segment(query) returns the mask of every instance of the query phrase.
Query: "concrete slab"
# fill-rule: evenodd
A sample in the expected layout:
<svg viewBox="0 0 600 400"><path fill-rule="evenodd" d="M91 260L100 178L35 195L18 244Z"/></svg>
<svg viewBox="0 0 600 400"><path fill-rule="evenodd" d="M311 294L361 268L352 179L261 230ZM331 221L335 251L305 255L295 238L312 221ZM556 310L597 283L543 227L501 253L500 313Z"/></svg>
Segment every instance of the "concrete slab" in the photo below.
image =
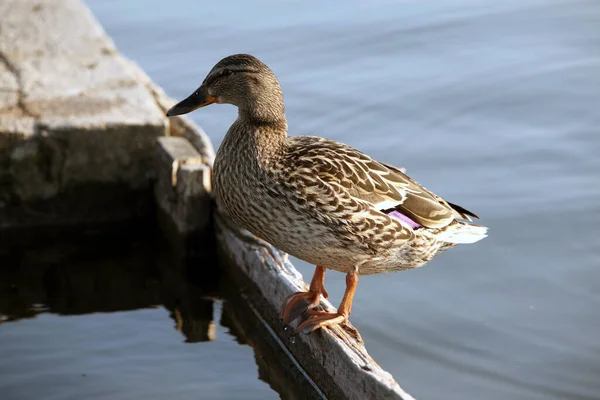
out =
<svg viewBox="0 0 600 400"><path fill-rule="evenodd" d="M156 161L157 178L155 186L155 196L158 207L166 214L175 226L178 235L186 235L206 230L209 225L211 217L211 171L204 161L203 158L187 139L180 137L160 137L157 142Z"/></svg>
<svg viewBox="0 0 600 400"><path fill-rule="evenodd" d="M17 104L19 100L19 86L15 74L9 69L9 65L2 59L0 59L0 115L10 113L14 109L18 108Z"/></svg>
<svg viewBox="0 0 600 400"><path fill-rule="evenodd" d="M0 155L0 227L24 222L9 221L11 213L1 209L8 206L19 207L24 203L55 199L66 193L76 194L76 187L86 186L86 190L95 185L129 191L147 191L150 195L154 169L154 150L157 137L169 134L169 124L146 80L140 80L139 68L117 52L113 43L87 8L78 0L56 0L49 2L34 0L5 0L0 3ZM103 212L99 209L98 218L103 220ZM61 215L52 219L60 224Z"/></svg>

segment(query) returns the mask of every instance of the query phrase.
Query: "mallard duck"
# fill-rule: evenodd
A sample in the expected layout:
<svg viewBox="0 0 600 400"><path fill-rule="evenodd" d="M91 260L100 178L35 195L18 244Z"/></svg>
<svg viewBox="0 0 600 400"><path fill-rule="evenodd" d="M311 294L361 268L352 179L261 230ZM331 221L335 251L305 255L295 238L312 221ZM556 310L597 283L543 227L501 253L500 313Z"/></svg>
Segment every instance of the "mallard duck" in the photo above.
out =
<svg viewBox="0 0 600 400"><path fill-rule="evenodd" d="M284 325L304 316L295 331L309 333L321 327L347 323L359 276L416 268L426 263L439 253L461 243L474 243L486 237L487 228L470 222L478 216L464 208L448 202L425 188L406 175L402 169L378 161L347 145L320 137L304 136L289 136L282 91L276 76L265 64L250 54L236 54L222 59L210 71L198 89L191 95L168 110L167 117L184 114L213 103L227 103L238 107L238 117L225 136L214 160L213 186L218 208L242 227L287 253L317 266L308 291L295 293L286 298L280 310ZM346 273L346 291L336 313L317 311L321 295L328 298L323 284L327 268Z"/></svg>

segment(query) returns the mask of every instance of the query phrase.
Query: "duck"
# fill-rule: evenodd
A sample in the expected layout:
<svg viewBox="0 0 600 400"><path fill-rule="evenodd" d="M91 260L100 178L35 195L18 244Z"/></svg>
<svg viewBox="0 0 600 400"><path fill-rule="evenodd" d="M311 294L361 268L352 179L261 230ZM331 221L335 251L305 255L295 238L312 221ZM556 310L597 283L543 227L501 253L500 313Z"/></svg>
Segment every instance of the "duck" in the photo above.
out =
<svg viewBox="0 0 600 400"><path fill-rule="evenodd" d="M348 326L354 296L360 276L412 269L424 265L436 255L457 245L475 243L487 236L487 227L472 223L477 214L443 199L409 177L403 169L376 160L351 146L319 136L289 136L282 89L273 71L256 57L248 54L235 54L222 59L210 70L200 86L189 96L168 110L167 117L185 114L212 104L231 104L238 108L237 118L228 130L216 154L213 166L213 188L218 210L243 228L282 251L316 266L308 291L293 293L285 298L279 315L285 327L302 316L294 332L308 334L320 328L337 325ZM346 273L346 289L336 312L318 310L321 297L329 298L323 283L327 269Z"/></svg>

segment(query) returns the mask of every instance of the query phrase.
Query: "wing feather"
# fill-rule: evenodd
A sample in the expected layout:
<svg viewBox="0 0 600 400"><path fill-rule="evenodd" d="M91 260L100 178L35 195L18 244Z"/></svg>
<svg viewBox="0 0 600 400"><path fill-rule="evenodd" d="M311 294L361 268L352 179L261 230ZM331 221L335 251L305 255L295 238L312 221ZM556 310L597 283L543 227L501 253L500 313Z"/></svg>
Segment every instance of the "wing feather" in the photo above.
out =
<svg viewBox="0 0 600 400"><path fill-rule="evenodd" d="M288 139L290 147L286 162L293 168L303 168L313 176L334 187L341 189L359 202L368 202L376 211L398 210L423 226L430 228L440 228L448 225L456 218L470 219L474 214L459 206L452 205L428 190L409 177L399 168L379 162L352 147L333 141L317 137L303 136L295 136Z"/></svg>

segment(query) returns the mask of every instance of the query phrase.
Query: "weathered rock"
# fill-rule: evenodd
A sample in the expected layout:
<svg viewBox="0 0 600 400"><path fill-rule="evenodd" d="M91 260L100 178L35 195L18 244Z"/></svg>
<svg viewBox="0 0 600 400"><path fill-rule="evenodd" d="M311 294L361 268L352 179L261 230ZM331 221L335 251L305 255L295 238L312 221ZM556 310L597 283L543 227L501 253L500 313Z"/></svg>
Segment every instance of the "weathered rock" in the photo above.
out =
<svg viewBox="0 0 600 400"><path fill-rule="evenodd" d="M206 164L203 158L190 143L187 139L180 137L160 137L158 141L156 160L157 179L155 187L155 196L158 207L167 214L176 227L179 234L184 235L204 230L208 227L211 216L210 194L211 188L211 170Z"/></svg>
<svg viewBox="0 0 600 400"><path fill-rule="evenodd" d="M0 3L0 166L0 227L22 224L26 221L8 221L13 213L1 210L8 205L17 207L25 203L56 198L67 192L76 194L76 187L96 184L104 188L113 187L120 191L150 191L154 170L153 158L156 138L168 134L169 126L163 109L158 105L147 79L142 80L137 66L117 53L114 45L89 11L79 0L57 0L50 2L27 0L5 0ZM100 210L97 214L99 220L113 210ZM95 204L81 204L82 208L94 208ZM61 215L52 219L60 224ZM123 204L125 208L134 206Z"/></svg>
<svg viewBox="0 0 600 400"><path fill-rule="evenodd" d="M0 57L0 115L11 113L18 109L19 95L19 86L15 74L10 69L7 61ZM2 125L0 121L0 129L2 129Z"/></svg>

